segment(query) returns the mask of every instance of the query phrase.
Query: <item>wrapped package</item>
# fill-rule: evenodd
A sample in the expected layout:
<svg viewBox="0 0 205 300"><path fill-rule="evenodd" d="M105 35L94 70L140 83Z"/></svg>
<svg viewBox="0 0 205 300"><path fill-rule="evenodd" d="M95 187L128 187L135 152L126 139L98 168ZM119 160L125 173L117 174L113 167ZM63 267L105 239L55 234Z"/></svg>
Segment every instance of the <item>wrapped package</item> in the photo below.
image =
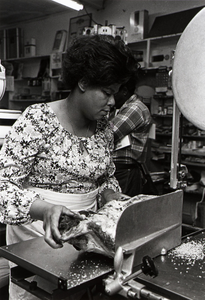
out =
<svg viewBox="0 0 205 300"><path fill-rule="evenodd" d="M79 212L85 215L83 220L78 220L71 217L65 215L61 216L59 224L59 229L62 235L62 240L68 242L73 245L76 249L81 250L103 254L110 257L114 257L115 251L115 240L117 224L119 219L123 212L128 206L133 204L140 200L149 199L155 197L151 195L139 195L124 201L119 201L113 200L104 205L101 209L96 212Z"/></svg>

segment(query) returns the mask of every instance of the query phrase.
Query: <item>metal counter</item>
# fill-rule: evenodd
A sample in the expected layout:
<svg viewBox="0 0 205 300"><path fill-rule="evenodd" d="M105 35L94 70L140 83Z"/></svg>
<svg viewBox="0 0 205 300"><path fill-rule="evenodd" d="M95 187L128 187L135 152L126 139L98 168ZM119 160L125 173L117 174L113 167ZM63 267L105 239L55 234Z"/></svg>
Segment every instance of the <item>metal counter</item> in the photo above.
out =
<svg viewBox="0 0 205 300"><path fill-rule="evenodd" d="M53 284L53 290L58 289L67 294L72 294L79 290L87 288L102 280L103 277L113 271L113 260L101 255L90 253L85 253L77 251L74 247L67 243L65 243L63 248L57 249L53 249L45 242L43 237L36 238L26 241L6 246L0 248L0 256L2 256L18 265L17 269L13 268L12 281L27 290L31 289L30 283L24 280L32 275L37 275L48 281L49 283ZM31 292L42 299L48 299L49 295L41 291L34 287L33 286ZM56 297L52 296L50 299L59 299L58 293Z"/></svg>
<svg viewBox="0 0 205 300"><path fill-rule="evenodd" d="M155 291L161 295L166 295L169 299L176 300L180 299L193 300L205 300L205 258L193 261L175 257L169 255L169 252L168 255L155 258L154 262L159 271L159 275L155 278L151 278L144 275L140 275L137 280L141 283L145 284L147 288L149 288ZM205 232L201 231L203 232L193 234L189 237L183 240L183 244L188 241L192 241L201 242L205 244Z"/></svg>

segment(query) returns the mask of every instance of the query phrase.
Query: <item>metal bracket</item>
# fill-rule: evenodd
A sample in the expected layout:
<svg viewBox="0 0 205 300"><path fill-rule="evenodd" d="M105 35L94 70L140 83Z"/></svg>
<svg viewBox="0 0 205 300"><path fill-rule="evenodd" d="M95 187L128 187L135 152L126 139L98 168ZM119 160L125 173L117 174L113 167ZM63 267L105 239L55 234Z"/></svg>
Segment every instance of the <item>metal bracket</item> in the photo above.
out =
<svg viewBox="0 0 205 300"><path fill-rule="evenodd" d="M58 285L58 289L54 288L53 292L51 293L48 292L38 286L36 281L31 281L25 280L28 278L35 275L34 273L22 267L18 266L17 267L13 267L11 270L11 281L15 284L34 295L43 300L53 300L66 299L67 296L70 295L70 292L66 292L67 288L67 283L65 279L63 278L59 278Z"/></svg>
<svg viewBox="0 0 205 300"><path fill-rule="evenodd" d="M62 290L67 290L67 280L65 278L61 277L58 279L58 288Z"/></svg>

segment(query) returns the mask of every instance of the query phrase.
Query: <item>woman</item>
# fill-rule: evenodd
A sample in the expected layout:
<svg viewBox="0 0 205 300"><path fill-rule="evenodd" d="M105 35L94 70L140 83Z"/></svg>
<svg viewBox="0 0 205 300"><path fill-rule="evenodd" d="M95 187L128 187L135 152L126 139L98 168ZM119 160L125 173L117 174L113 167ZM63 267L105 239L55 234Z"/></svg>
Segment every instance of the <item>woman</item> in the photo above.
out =
<svg viewBox="0 0 205 300"><path fill-rule="evenodd" d="M68 50L65 56L63 70L63 81L71 91L66 99L43 104L36 104L27 108L12 127L10 134L6 137L1 150L0 163L0 203L1 207L0 222L7 224L7 243L9 244L44 235L45 240L51 247L56 248L62 247L61 236L58 228L58 224L61 214L73 215L77 218L81 218L77 211L88 209L97 210L97 203L104 203L121 197L119 184L114 176L115 168L111 156L111 152L113 148L113 136L107 120L107 116L111 107L115 104L113 95L117 92L121 84L129 79L134 60L128 48L121 42L99 36L85 36L76 40ZM10 299L33 299L31 295L18 296L10 290Z"/></svg>

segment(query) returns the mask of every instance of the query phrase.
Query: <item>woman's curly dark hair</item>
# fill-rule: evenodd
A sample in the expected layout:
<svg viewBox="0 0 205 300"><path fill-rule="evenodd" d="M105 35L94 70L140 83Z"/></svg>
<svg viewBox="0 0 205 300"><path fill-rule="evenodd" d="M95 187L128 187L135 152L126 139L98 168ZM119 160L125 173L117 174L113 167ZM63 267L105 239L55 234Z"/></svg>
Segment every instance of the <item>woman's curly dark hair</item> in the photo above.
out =
<svg viewBox="0 0 205 300"><path fill-rule="evenodd" d="M91 36L82 36L74 41L67 51L63 63L62 76L64 84L67 88L72 90L78 83L80 79L85 79L90 86L108 86L115 83L124 83L131 77L133 72L138 68L138 64L130 48L126 46L122 40L115 40L112 36L100 35L95 35Z"/></svg>

